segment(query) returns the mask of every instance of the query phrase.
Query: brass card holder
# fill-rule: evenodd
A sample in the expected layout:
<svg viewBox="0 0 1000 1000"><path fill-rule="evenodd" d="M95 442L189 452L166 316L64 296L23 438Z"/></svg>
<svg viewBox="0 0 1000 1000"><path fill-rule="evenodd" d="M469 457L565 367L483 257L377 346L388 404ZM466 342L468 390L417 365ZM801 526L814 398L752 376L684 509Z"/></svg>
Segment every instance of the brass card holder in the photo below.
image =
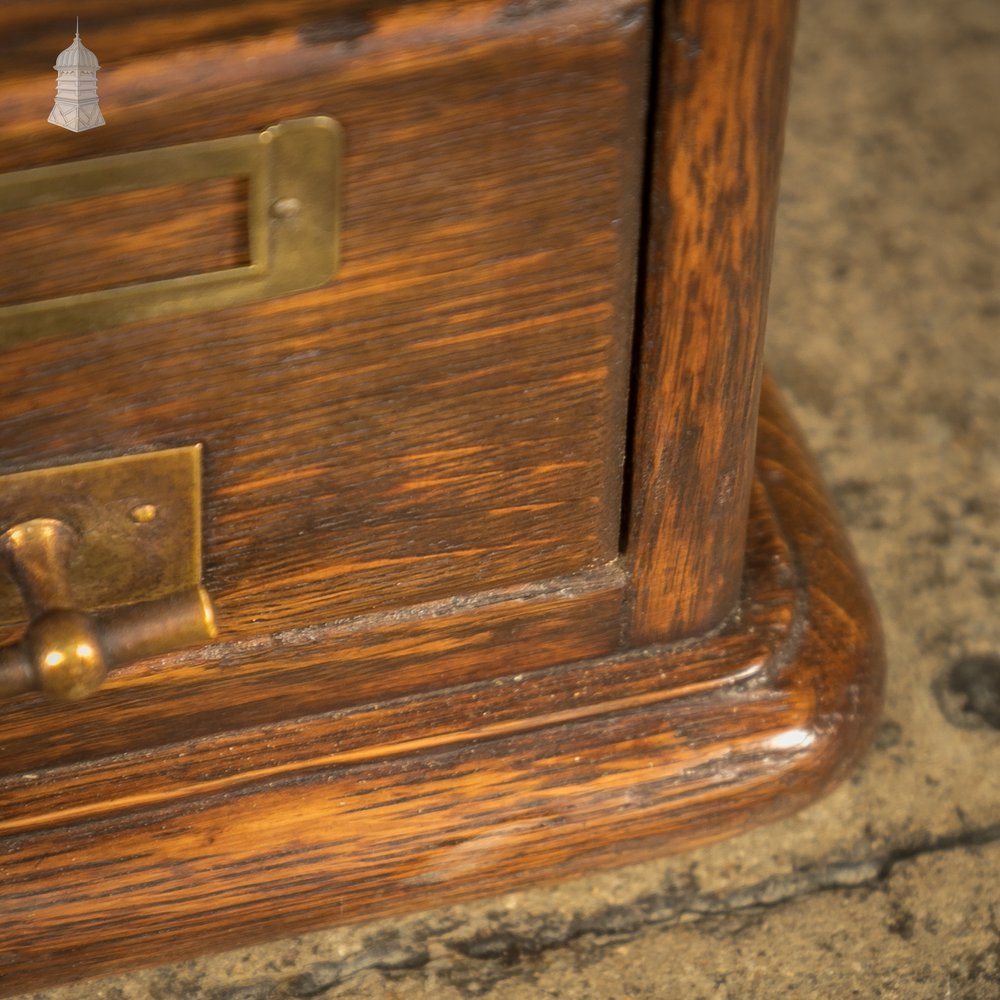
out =
<svg viewBox="0 0 1000 1000"><path fill-rule="evenodd" d="M0 175L0 214L14 210L183 183L243 176L249 180L248 215L250 263L244 266L0 307L0 347L54 335L82 333L119 324L247 304L324 285L337 270L342 135L339 125L328 117L318 116L281 123L258 133L48 166Z"/></svg>
<svg viewBox="0 0 1000 1000"><path fill-rule="evenodd" d="M214 611L200 580L200 445L0 477L0 559L9 577L0 590L0 620L14 621L27 615L28 623L20 640L0 650L0 699L36 690L61 700L77 700L97 691L110 669L211 639L215 636Z"/></svg>

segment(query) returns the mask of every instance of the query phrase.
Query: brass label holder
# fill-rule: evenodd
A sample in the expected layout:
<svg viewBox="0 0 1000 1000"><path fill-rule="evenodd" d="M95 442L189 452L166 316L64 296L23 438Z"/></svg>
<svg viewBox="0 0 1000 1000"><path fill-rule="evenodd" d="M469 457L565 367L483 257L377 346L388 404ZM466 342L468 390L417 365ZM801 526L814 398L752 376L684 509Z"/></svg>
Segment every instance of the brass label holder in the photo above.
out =
<svg viewBox="0 0 1000 1000"><path fill-rule="evenodd" d="M56 519L73 530L77 540L69 557L68 570L77 607L85 611L96 611L158 599L198 586L201 580L201 445L190 446L0 476L0 532L35 519ZM0 622L12 624L24 620L23 600L14 581L0 571Z"/></svg>
<svg viewBox="0 0 1000 1000"><path fill-rule="evenodd" d="M175 184L245 176L249 181L248 218L250 265L0 307L0 348L47 336L76 334L125 323L237 306L320 286L330 280L338 266L342 136L340 126L329 117L319 116L281 123L258 133L54 165L0 175L0 214L13 210Z"/></svg>

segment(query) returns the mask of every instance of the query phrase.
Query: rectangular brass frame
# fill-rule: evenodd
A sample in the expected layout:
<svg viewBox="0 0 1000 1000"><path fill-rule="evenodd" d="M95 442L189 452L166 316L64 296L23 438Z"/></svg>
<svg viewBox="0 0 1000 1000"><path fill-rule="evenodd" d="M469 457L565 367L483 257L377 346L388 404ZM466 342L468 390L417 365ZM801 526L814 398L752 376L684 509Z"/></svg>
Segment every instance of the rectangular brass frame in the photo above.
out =
<svg viewBox="0 0 1000 1000"><path fill-rule="evenodd" d="M197 585L201 580L201 444L0 476L0 534L17 524L36 518L56 518L74 529L78 538L69 566L74 601L81 610L93 611L151 600ZM15 623L24 619L24 609L16 587L6 574L0 571L0 623Z"/></svg>
<svg viewBox="0 0 1000 1000"><path fill-rule="evenodd" d="M0 175L0 212L180 183L244 176L249 180L248 214L250 265L0 307L0 347L44 337L85 332L139 320L225 308L320 286L332 277L338 265L342 133L337 122L320 116L281 123L260 133L66 163Z"/></svg>

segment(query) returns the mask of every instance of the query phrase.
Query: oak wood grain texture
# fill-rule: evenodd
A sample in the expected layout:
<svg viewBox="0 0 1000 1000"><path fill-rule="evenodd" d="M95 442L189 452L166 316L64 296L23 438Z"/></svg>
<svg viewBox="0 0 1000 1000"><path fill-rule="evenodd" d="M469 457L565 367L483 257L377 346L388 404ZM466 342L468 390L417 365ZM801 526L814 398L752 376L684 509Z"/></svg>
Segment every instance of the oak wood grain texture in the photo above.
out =
<svg viewBox="0 0 1000 1000"><path fill-rule="evenodd" d="M0 230L3 234L2 267L0 271L0 305L29 302L132 284L244 266L250 262L247 216L247 184L244 179L230 178L190 184L167 185L135 192L87 198L54 206L14 210L0 215Z"/></svg>
<svg viewBox="0 0 1000 1000"><path fill-rule="evenodd" d="M111 754L150 750L220 733L395 698L415 696L437 688L506 675L513 668L522 673L616 651L624 592L623 574L615 564L599 570L538 585L486 592L467 600L447 599L396 612L363 616L324 626L290 630L244 641L230 640L112 673L99 693L83 702L62 704L31 696L0 705L0 775L8 777L53 766L82 765Z"/></svg>
<svg viewBox="0 0 1000 1000"><path fill-rule="evenodd" d="M617 557L649 40L641 7L588 0L538 6L482 0L466 3L198 3L196 15L94 0L80 27L104 66L98 80L107 127L76 135L45 123L56 77L49 67L60 47L57 4L6 3L0 10L0 33L16 55L4 68L0 171L259 131L280 120L325 113L340 120L346 136L343 266L329 287L256 305L111 329L4 350L0 370L0 470L7 471L199 441L205 444L205 581L216 601L224 640L254 636L583 572ZM184 254L184 246L165 233L164 251ZM191 270L203 270L201 253L191 253Z"/></svg>
<svg viewBox="0 0 1000 1000"><path fill-rule="evenodd" d="M642 334L636 384L628 547L634 584L631 637L636 644L672 639L711 627L731 609L737 597L750 487L763 332L791 50L794 0L667 0L662 5L657 38L660 63L652 147Z"/></svg>
<svg viewBox="0 0 1000 1000"><path fill-rule="evenodd" d="M5 823L0 881L0 926L7 947L2 989L10 992L281 934L479 895L705 843L799 808L841 777L870 738L880 699L883 661L879 629L853 557L789 418L768 387L762 405L755 487L741 602L717 634L697 642L662 645L521 675L513 662L504 676L146 752L113 756L85 768L66 767L2 782Z"/></svg>

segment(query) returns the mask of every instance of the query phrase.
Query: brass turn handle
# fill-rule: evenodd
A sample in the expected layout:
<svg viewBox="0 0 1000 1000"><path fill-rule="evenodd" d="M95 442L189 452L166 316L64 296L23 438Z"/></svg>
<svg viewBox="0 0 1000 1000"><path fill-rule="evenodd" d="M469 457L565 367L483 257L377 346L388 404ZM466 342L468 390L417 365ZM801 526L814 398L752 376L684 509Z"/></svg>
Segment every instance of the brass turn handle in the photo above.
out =
<svg viewBox="0 0 1000 1000"><path fill-rule="evenodd" d="M87 613L75 607L68 570L69 557L78 540L74 528L56 519L40 518L21 522L0 536L0 558L18 589L28 614L28 626L21 640L0 650L0 699L36 690L60 700L78 700L96 691L112 668L212 639L216 633L213 608L205 590L199 584L170 595L105 612Z"/></svg>

